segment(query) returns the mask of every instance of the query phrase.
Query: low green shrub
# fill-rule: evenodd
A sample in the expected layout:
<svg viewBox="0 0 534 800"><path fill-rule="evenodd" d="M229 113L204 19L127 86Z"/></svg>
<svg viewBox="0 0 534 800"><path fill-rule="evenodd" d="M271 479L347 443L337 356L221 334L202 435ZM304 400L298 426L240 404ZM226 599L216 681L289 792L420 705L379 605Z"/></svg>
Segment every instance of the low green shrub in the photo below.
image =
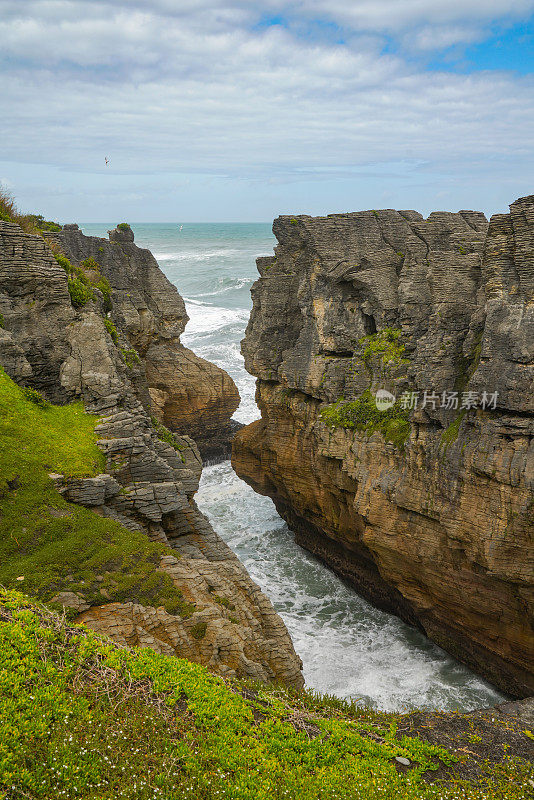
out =
<svg viewBox="0 0 534 800"><path fill-rule="evenodd" d="M69 259L62 253L54 253L54 257L56 261L66 272L68 277L68 284L69 292L71 296L72 304L77 308L83 307L89 300L95 300L93 289L96 288L102 293L103 297L104 312L109 313L112 309L112 302L111 298L112 288L106 277L102 276L95 282L91 280L84 270L89 270L99 272L100 266L92 257L90 257L81 262L81 267L74 266Z"/></svg>
<svg viewBox="0 0 534 800"><path fill-rule="evenodd" d="M71 297L72 305L76 308L81 308L89 301L94 299L94 294L88 285L80 277L76 276L68 278L68 290Z"/></svg>
<svg viewBox="0 0 534 800"><path fill-rule="evenodd" d="M96 288L102 293L103 297L103 302L104 312L109 313L112 309L113 306L111 298L112 288L110 283L105 277L101 277L99 281L95 284L95 288Z"/></svg>
<svg viewBox="0 0 534 800"><path fill-rule="evenodd" d="M207 622L199 622L194 625L190 630L191 634L195 640L200 640L205 637L207 630Z"/></svg>
<svg viewBox="0 0 534 800"><path fill-rule="evenodd" d="M74 271L74 267L69 260L64 254L60 253L54 253L54 257L56 261L65 271L68 275Z"/></svg>
<svg viewBox="0 0 534 800"><path fill-rule="evenodd" d="M62 230L62 226L54 221L47 220L41 215L37 215L31 214L26 217L38 230L52 232L59 232Z"/></svg>
<svg viewBox="0 0 534 800"><path fill-rule="evenodd" d="M141 359L137 351L133 348L127 349L121 347L121 353L124 361L128 367L128 368L133 369L137 365L141 364Z"/></svg>
<svg viewBox="0 0 534 800"><path fill-rule="evenodd" d="M201 665L156 653L148 648L122 648L82 626L71 625L18 592L0 590L0 725L0 797L45 800L65 797L88 800L177 800L185 798L212 800L522 800L528 796L533 767L520 758L488 767L488 776L480 786L475 781L431 780L439 769L447 775L460 759L442 746L400 732L401 715L388 714L311 692L299 692L263 684L221 679ZM410 768L401 772L396 758L408 759Z"/></svg>
<svg viewBox="0 0 534 800"><path fill-rule="evenodd" d="M0 185L0 221L15 223L19 225L25 233L42 235L42 231L58 232L62 229L61 225L55 222L45 220L42 215L28 214L24 214L19 211L17 207L14 199L5 188Z"/></svg>
<svg viewBox="0 0 534 800"><path fill-rule="evenodd" d="M98 262L92 257L88 257L82 261L80 265L83 269L96 271L100 271L100 266Z"/></svg>
<svg viewBox="0 0 534 800"><path fill-rule="evenodd" d="M127 231L131 230L131 228L129 224L125 222L124 222L117 224L117 229L121 231Z"/></svg>
<svg viewBox="0 0 534 800"><path fill-rule="evenodd" d="M401 329L390 328L388 327L360 339L359 344L362 349L362 358L369 368L374 358L378 358L384 367L397 366L409 361L403 357L405 347L399 340L402 333Z"/></svg>
<svg viewBox="0 0 534 800"><path fill-rule="evenodd" d="M346 401L342 399L322 409L319 416L327 426L333 428L341 427L349 429L356 429L370 435L376 432L380 432L385 439L402 449L410 433L409 410L403 409L398 401L389 409L382 411L378 410L373 395L367 389L360 397L353 401Z"/></svg>

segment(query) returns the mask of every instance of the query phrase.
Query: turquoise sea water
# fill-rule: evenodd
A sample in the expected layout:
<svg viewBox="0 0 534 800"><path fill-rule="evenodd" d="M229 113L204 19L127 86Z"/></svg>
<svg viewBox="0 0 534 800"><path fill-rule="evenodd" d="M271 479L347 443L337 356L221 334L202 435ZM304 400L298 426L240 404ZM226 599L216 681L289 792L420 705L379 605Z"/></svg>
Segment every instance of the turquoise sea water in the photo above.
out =
<svg viewBox="0 0 534 800"><path fill-rule="evenodd" d="M424 706L439 709L469 709L498 702L502 695L396 617L374 609L326 568L294 543L292 535L269 499L257 495L233 473L229 462L205 468L197 501L218 532L239 556L256 582L262 587L286 622L303 663L307 686L343 697L358 697L382 709L395 710ZM165 273L184 297L190 319L181 341L195 352L228 370L238 385L243 402L234 417L245 423L259 416L254 400L254 379L245 372L239 349L251 308L250 289L257 276L255 256L271 254L275 241L268 224L183 224L133 224L137 245L151 249ZM104 236L113 225L82 224L85 234Z"/></svg>

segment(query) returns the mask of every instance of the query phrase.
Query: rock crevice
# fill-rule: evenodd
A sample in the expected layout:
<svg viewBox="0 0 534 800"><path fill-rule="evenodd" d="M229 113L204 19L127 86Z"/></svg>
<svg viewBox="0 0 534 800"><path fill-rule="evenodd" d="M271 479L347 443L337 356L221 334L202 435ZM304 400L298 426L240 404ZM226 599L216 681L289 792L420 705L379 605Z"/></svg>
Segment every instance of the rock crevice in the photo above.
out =
<svg viewBox="0 0 534 800"><path fill-rule="evenodd" d="M164 347L164 329L172 356L182 358L178 337L186 321L182 300L164 279L148 251L125 253L118 232L105 247L98 239L87 242L75 228L62 234L72 256L88 258L87 247L100 255L101 270L123 288L112 289L115 336L111 336L101 292L97 291L81 309L72 306L66 272L57 264L52 250L41 237L25 234L16 224L0 222L0 363L14 381L35 388L57 404L82 398L88 411L101 417L96 429L98 445L105 457L105 471L93 477L72 479L56 474L50 476L66 499L84 506L166 546L156 570L165 571L190 607L190 614L169 613L164 607L147 607L135 602L88 603L81 592L73 592L66 575L54 600L77 611L79 620L125 644L150 646L158 651L198 661L224 675L279 681L299 688L303 684L301 664L283 622L239 560L213 530L194 502L202 467L201 455L193 438L154 426L143 401L150 384L144 372L144 362L128 361L123 352L126 342L137 343L143 356L150 351L149 339ZM206 380L217 374L220 388L225 373L209 364L205 369ZM195 393L195 387L183 386L181 390ZM150 331L142 346L142 330ZM138 273L141 288L133 289ZM84 249L74 254L76 242Z"/></svg>

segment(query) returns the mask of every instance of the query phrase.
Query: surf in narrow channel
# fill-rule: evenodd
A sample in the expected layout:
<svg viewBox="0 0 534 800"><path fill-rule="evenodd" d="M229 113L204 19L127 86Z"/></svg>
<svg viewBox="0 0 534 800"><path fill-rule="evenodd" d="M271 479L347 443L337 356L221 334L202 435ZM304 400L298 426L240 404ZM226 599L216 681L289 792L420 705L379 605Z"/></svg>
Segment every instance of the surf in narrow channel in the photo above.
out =
<svg viewBox="0 0 534 800"><path fill-rule="evenodd" d="M444 710L467 710L500 702L502 695L415 630L392 615L377 610L359 596L326 567L297 545L270 499L258 495L233 472L229 461L205 468L196 501L213 526L236 553L284 619L303 663L307 687L346 698L357 698L380 709L391 711L425 707ZM255 380L245 370L240 350L251 306L250 289L257 276L254 257L271 253L275 241L269 225L229 224L165 225L135 225L136 242L151 249L163 270L184 297L190 319L181 341L199 355L221 366L234 378L243 400L234 418L245 424L260 416L254 400ZM84 226L84 233L105 236L105 226Z"/></svg>

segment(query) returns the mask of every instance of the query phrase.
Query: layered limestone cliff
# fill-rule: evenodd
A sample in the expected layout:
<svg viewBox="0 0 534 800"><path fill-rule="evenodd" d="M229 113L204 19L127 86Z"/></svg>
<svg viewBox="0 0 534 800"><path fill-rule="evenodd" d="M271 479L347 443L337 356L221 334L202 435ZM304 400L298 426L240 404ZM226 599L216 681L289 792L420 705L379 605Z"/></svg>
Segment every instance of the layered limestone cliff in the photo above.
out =
<svg viewBox="0 0 534 800"><path fill-rule="evenodd" d="M99 581L112 588L114 564L107 565L105 574L78 583L74 589L67 564L55 578L57 592L52 599L72 608L78 619L128 645L139 644L204 663L219 673L279 681L298 687L302 685L301 666L283 622L237 558L213 530L193 500L201 472L201 459L193 438L173 435L160 425L155 428L143 404L156 382L149 377L154 367L183 361L196 364L194 355L180 349L178 337L187 320L181 298L160 273L150 254L113 235L110 244L90 239L89 246L80 233L71 228L60 239L71 254L85 255L90 245L114 289L109 293L97 274L83 303L79 300L80 284L66 272L42 237L24 234L16 224L0 222L0 364L16 382L40 391L56 404L82 398L87 411L99 415L98 446L105 456L105 471L94 477L73 479L60 475L50 475L65 498L164 545L159 563L154 564L155 577L160 570L169 576L189 610L183 614L166 612L163 603L152 608L133 601L116 602L106 589L99 604L88 598L91 583ZM169 396L194 396L202 375L214 378L234 397L231 381L213 366L195 366L193 373L183 372L161 382ZM113 325L106 314L111 302ZM3 493L6 476L0 476ZM171 356L164 355L167 343ZM186 384L193 374L194 385Z"/></svg>
<svg viewBox="0 0 534 800"><path fill-rule="evenodd" d="M489 224L480 212L434 213L426 220L417 212L376 211L323 217L279 217L272 228L279 242L274 257L258 259L260 278L253 287L253 309L243 346L247 369L258 377L257 397L263 418L236 434L232 465L258 491L271 496L302 546L314 552L368 599L420 628L434 641L508 693L519 697L534 694L533 566L534 499L534 196L514 202L509 214L493 216ZM398 398L394 406L379 412L372 396L381 388Z"/></svg>
<svg viewBox="0 0 534 800"><path fill-rule="evenodd" d="M174 286L162 272L150 251L135 246L133 231L127 226L109 232L109 239L85 236L76 225L66 225L60 233L45 234L49 241L56 244L75 265L92 258L98 266L98 272L112 285L113 303L108 316L127 339L127 348L133 348L141 360L141 375L137 376L137 393L143 403L159 421L174 432L191 436L197 444L203 458L208 460L229 457L231 439L238 425L230 420L240 401L237 387L225 371L196 355L179 342L188 319L184 303Z"/></svg>

